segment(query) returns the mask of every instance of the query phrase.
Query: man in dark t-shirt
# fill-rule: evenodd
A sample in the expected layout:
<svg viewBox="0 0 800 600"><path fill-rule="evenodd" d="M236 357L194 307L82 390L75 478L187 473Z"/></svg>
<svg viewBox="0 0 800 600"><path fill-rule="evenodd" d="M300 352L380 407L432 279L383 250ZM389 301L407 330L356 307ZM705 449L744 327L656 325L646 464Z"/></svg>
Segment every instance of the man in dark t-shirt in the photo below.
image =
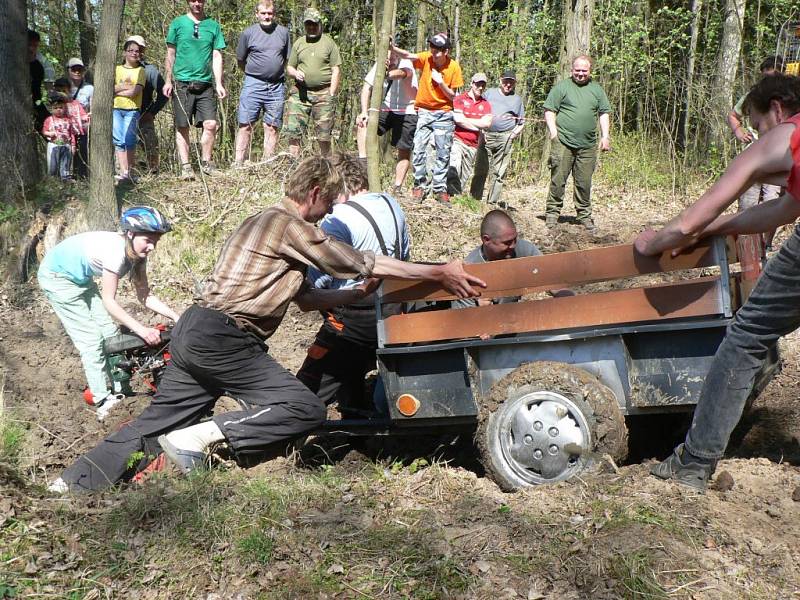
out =
<svg viewBox="0 0 800 600"><path fill-rule="evenodd" d="M45 120L50 114L42 100L42 87L45 77L45 71L44 67L37 57L40 41L40 35L38 32L28 29L28 54L30 69L31 91L35 130L40 133Z"/></svg>
<svg viewBox="0 0 800 600"><path fill-rule="evenodd" d="M288 29L274 21L275 8L272 0L262 0L256 7L255 11L258 22L244 30L240 36L236 52L238 65L245 75L238 108L239 127L236 142L234 167L241 166L250 153L253 126L263 112L264 139L262 160L269 158L274 152L282 121L285 90L285 69L291 46Z"/></svg>

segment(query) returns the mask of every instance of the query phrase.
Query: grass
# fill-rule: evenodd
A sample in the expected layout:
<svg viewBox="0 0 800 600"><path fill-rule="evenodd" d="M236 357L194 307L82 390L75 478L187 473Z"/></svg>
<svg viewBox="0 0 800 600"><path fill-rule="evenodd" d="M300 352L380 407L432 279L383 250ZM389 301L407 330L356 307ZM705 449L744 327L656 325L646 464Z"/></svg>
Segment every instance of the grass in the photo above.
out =
<svg viewBox="0 0 800 600"><path fill-rule="evenodd" d="M25 429L12 419L6 409L5 402L5 377L0 380L0 463L5 463L9 465L14 466L18 464L20 455L25 437Z"/></svg>
<svg viewBox="0 0 800 600"><path fill-rule="evenodd" d="M652 565L654 560L651 554L643 549L627 553L620 554L614 557L610 570L618 580L624 598L631 600L666 600L669 596L667 592L658 582Z"/></svg>

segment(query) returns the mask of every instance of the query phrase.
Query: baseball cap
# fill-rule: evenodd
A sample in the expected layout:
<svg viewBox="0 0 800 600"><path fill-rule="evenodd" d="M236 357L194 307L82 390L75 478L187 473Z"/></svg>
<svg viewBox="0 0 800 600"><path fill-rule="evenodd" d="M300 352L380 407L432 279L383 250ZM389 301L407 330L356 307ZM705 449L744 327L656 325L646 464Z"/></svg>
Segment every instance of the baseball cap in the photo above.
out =
<svg viewBox="0 0 800 600"><path fill-rule="evenodd" d="M68 60L67 64L67 68L70 68L74 66L78 66L85 67L85 66L81 59L76 57L73 57Z"/></svg>
<svg viewBox="0 0 800 600"><path fill-rule="evenodd" d="M442 49L447 49L451 48L451 44L448 36L444 33L438 33L433 35L429 39L429 45Z"/></svg>
<svg viewBox="0 0 800 600"><path fill-rule="evenodd" d="M143 37L138 35L133 35L128 37L125 41L125 43L129 42L133 42L137 44L138 46L142 47L146 47L146 45L145 41Z"/></svg>
<svg viewBox="0 0 800 600"><path fill-rule="evenodd" d="M321 13L317 9L309 8L304 11L303 22L307 22L320 23L322 19Z"/></svg>
<svg viewBox="0 0 800 600"><path fill-rule="evenodd" d="M485 73L482 72L478 72L473 75L471 79L472 84L473 83L482 82L487 83L488 79Z"/></svg>
<svg viewBox="0 0 800 600"><path fill-rule="evenodd" d="M515 71L511 69L506 69L502 74L500 78L501 79L511 79L515 81L516 81L516 75Z"/></svg>

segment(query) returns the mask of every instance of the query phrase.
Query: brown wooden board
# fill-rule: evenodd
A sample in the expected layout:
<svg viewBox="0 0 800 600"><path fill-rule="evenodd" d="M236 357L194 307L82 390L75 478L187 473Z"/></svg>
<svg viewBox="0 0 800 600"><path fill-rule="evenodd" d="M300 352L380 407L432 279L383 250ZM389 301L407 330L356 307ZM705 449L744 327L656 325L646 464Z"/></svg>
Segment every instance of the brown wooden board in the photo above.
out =
<svg viewBox="0 0 800 600"><path fill-rule="evenodd" d="M635 252L632 245L621 245L532 257L505 260L479 264L465 265L467 271L485 281L488 287L480 292L486 298L518 296L533 292L594 282L654 273L684 270L712 266L716 264L711 240L704 240L690 251L673 258L667 252L657 257L645 257ZM401 280L388 280L383 283L381 303L405 302L415 300L445 300L455 298L437 283Z"/></svg>
<svg viewBox="0 0 800 600"><path fill-rule="evenodd" d="M705 277L689 281L656 286L508 304L397 315L384 319L386 345L477 337L481 335L494 335L537 332L585 327L590 327L681 318L722 315L723 310L719 277Z"/></svg>

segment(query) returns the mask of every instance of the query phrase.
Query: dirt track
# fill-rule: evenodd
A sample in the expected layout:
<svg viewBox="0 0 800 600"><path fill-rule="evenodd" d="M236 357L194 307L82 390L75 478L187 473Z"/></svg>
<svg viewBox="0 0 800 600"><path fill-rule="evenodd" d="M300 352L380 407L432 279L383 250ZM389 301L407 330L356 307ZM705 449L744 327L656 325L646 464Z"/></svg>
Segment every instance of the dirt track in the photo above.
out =
<svg viewBox="0 0 800 600"><path fill-rule="evenodd" d="M648 477L644 465L625 466L614 479L621 494L691 511L699 527L727 540L722 548L713 539L701 548L663 549L674 556L700 556L701 568L711 573L716 585L708 593L692 588L695 598L745 597L748 582L763 574L776 579L780 598L797 597L800 579L796 565L800 563L800 500L791 498L800 484L800 399L797 392L800 379L800 338L796 333L781 342L784 370L768 387L740 427L729 450L730 459L722 462L719 471L728 471L733 476L734 488L727 492L711 492L703 499L688 501L683 491ZM5 404L29 427L22 468L30 483L41 483L54 477L60 469L122 422L139 413L148 400L146 396L131 399L100 425L80 397L84 382L78 355L34 285L13 292L0 303L0 382L4 382ZM539 243L545 253L554 251L630 241L641 223L661 221L676 206L665 206L658 198L631 198L598 204L597 220L601 233L597 238L589 238L575 224L563 223L554 239L547 236L537 207L542 205L542 191L530 189L518 193L516 218L523 236ZM480 217L457 208L446 214L438 207L417 207L406 203L414 236L416 260L436 260L466 254L474 244ZM298 368L319 323L317 314L303 314L293 308L270 343L271 353L290 370ZM568 486L558 486L556 491L534 490L513 496L509 503L540 503L543 518L556 518L552 507L561 501L560 515L580 514L587 509L580 499L609 493L592 479L578 494ZM490 497L503 497L494 485L486 479L478 479L468 470L452 469L454 494L465 479L478 486ZM548 597L582 597L574 591L551 584ZM645 458L664 451L662 444L639 454ZM609 540L609 544L634 545L636 540ZM626 223L620 227L615 217L625 211ZM446 241L441 239L441 231L449 232ZM512 528L502 534L513 538ZM157 262L153 277L158 278Z"/></svg>

